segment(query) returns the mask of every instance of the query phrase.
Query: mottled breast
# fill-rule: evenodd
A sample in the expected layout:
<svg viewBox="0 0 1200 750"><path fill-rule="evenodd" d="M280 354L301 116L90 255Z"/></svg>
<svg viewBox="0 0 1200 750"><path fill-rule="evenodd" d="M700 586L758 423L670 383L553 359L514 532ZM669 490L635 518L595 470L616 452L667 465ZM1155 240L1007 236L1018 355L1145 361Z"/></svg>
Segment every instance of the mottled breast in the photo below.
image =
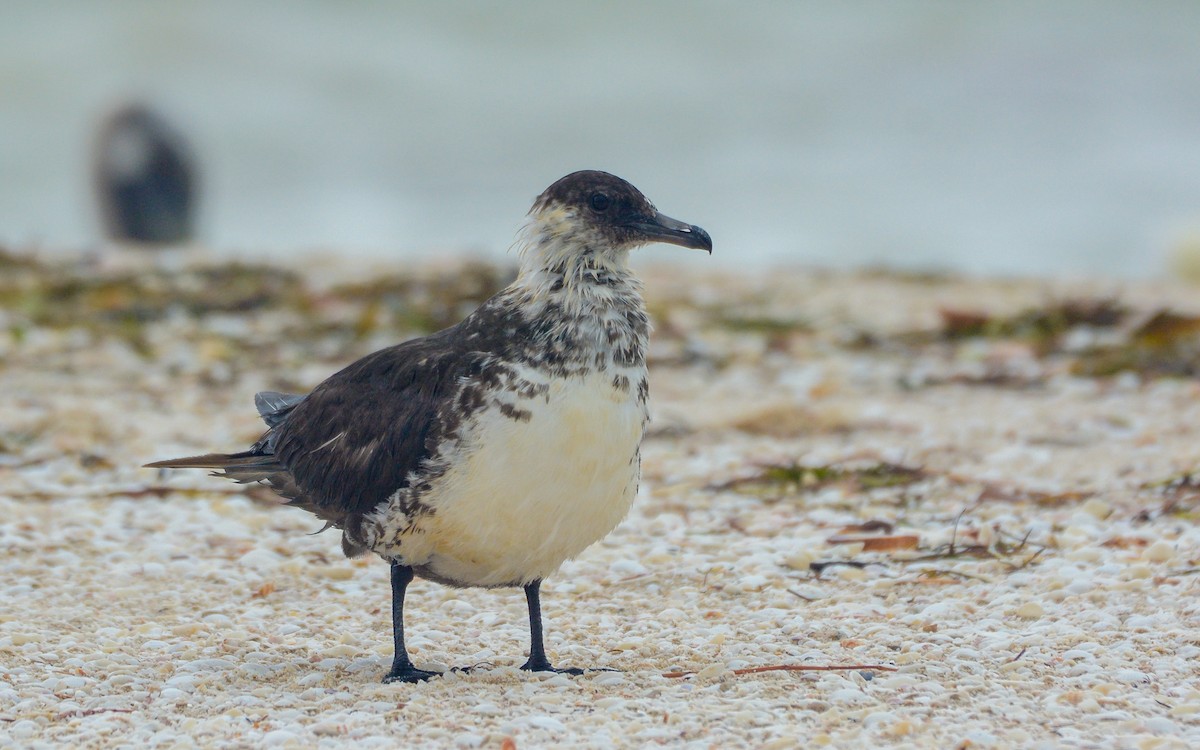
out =
<svg viewBox="0 0 1200 750"><path fill-rule="evenodd" d="M549 575L565 561L608 534L625 517L635 496L640 468L639 449L647 420L644 368L630 368L617 376L606 368L566 377L553 377L527 366L519 366L513 380L522 386L493 393L486 404L461 431L445 471L421 498L431 511L414 521L412 532L398 540L400 557L426 577L452 584L476 586L520 585Z"/></svg>

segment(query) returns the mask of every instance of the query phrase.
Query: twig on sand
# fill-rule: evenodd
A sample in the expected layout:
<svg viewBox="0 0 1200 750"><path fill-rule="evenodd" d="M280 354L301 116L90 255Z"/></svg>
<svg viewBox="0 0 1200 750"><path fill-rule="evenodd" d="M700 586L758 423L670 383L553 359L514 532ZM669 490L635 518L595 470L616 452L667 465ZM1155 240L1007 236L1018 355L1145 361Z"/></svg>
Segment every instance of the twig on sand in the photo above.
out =
<svg viewBox="0 0 1200 750"><path fill-rule="evenodd" d="M802 600L809 602L813 602L818 600L812 597L807 596L791 588L787 588L786 591L791 594Z"/></svg>
<svg viewBox="0 0 1200 750"><path fill-rule="evenodd" d="M881 665L858 665L773 665L735 669L730 671L736 675L754 674L767 672L780 671L798 672L805 671L823 672L828 671L897 671L896 667ZM695 669L665 673L661 676L672 679L685 677L696 673Z"/></svg>
<svg viewBox="0 0 1200 750"><path fill-rule="evenodd" d="M122 498L164 498L172 495L195 496L222 495L229 496L245 496L249 494L246 488L218 489L202 489L182 487L173 487L162 485L144 485L144 486L87 493L75 493L71 496L87 500L106 500ZM46 491L35 490L33 491L11 493L13 498L23 500L50 500L63 498L63 493L54 493Z"/></svg>
<svg viewBox="0 0 1200 750"><path fill-rule="evenodd" d="M177 487L162 485L142 485L144 486L85 493L73 493L72 497L87 500L111 500L127 498L133 499L150 498L164 498L175 495L190 497L224 496L239 497L246 497L256 502L265 502L259 492L262 488L257 485L224 489L220 488L212 489ZM40 490L25 491L10 494L14 499L33 501L45 501L61 499L65 494ZM271 500L266 500L271 505L278 504Z"/></svg>
<svg viewBox="0 0 1200 750"><path fill-rule="evenodd" d="M101 708L85 709L63 712L55 716L55 720L60 721L68 718L93 716L105 713L132 713L136 710L133 708Z"/></svg>

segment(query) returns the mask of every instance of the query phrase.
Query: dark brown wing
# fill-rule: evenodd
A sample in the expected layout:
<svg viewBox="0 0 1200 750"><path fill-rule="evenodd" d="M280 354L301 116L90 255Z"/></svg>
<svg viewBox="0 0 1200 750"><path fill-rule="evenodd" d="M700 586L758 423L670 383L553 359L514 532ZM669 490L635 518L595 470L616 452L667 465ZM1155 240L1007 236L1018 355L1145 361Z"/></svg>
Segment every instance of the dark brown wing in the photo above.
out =
<svg viewBox="0 0 1200 750"><path fill-rule="evenodd" d="M478 373L486 355L463 349L451 330L385 349L363 358L327 379L289 411L251 451L271 458L281 471L269 481L295 504L342 528L350 518L372 511L392 494L407 485L411 474L419 470L451 426L448 408L465 379Z"/></svg>
<svg viewBox="0 0 1200 750"><path fill-rule="evenodd" d="M255 397L259 412L270 428L250 450L233 454L213 454L156 462L148 466L167 468L212 468L215 474L243 483L266 482L292 505L309 511L333 526L343 529L343 549L349 557L365 552L358 532L359 520L419 476L443 439L451 437L464 416L481 406L480 385L498 378L503 369L489 364L508 342L529 340L535 335L523 321L514 320L503 302L492 300L457 325L434 334L373 353L347 366L304 396L266 392Z"/></svg>

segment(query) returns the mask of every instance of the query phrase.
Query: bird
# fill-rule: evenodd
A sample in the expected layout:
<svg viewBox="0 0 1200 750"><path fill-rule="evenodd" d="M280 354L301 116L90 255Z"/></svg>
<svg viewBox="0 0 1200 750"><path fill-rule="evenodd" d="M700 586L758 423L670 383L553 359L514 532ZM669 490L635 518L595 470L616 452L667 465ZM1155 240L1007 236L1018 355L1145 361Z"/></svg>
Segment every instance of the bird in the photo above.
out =
<svg viewBox="0 0 1200 750"><path fill-rule="evenodd" d="M197 184L193 157L185 139L161 116L144 104L134 103L118 107L102 121L95 142L92 168L94 189L106 235L112 240L147 245L179 244L191 239L195 223Z"/></svg>
<svg viewBox="0 0 1200 750"><path fill-rule="evenodd" d="M307 394L258 393L254 402L268 430L249 450L153 462L149 468L205 468L237 482L267 484L286 501L341 531L342 550L348 558L373 553L390 563L394 658L383 682L420 682L439 673L415 667L404 647L404 593L415 576L452 587L524 588L529 617L530 649L523 671L583 674L582 668L553 668L544 648L539 586L545 578L613 530L630 510L640 478L640 448L649 419L646 354L650 325L640 283L630 266L631 250L657 241L712 253L712 239L704 229L664 216L633 184L606 172L585 169L556 180L535 200L517 237L520 262L516 279L452 327L369 354L326 379Z"/></svg>

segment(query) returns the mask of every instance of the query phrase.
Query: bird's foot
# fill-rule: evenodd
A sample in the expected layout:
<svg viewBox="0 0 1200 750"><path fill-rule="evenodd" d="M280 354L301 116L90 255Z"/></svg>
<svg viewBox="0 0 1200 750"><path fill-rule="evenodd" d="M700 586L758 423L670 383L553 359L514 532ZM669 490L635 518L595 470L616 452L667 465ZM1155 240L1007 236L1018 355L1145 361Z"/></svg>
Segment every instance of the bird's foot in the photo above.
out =
<svg viewBox="0 0 1200 750"><path fill-rule="evenodd" d="M394 665L382 681L385 684L397 682L416 683L425 681L442 673L438 672L418 669L409 663L405 665Z"/></svg>
<svg viewBox="0 0 1200 750"><path fill-rule="evenodd" d="M580 668L554 668L546 658L536 659L532 657L519 668L522 670L536 672L550 672L560 674L566 674L574 676L579 676L584 674L584 670Z"/></svg>

